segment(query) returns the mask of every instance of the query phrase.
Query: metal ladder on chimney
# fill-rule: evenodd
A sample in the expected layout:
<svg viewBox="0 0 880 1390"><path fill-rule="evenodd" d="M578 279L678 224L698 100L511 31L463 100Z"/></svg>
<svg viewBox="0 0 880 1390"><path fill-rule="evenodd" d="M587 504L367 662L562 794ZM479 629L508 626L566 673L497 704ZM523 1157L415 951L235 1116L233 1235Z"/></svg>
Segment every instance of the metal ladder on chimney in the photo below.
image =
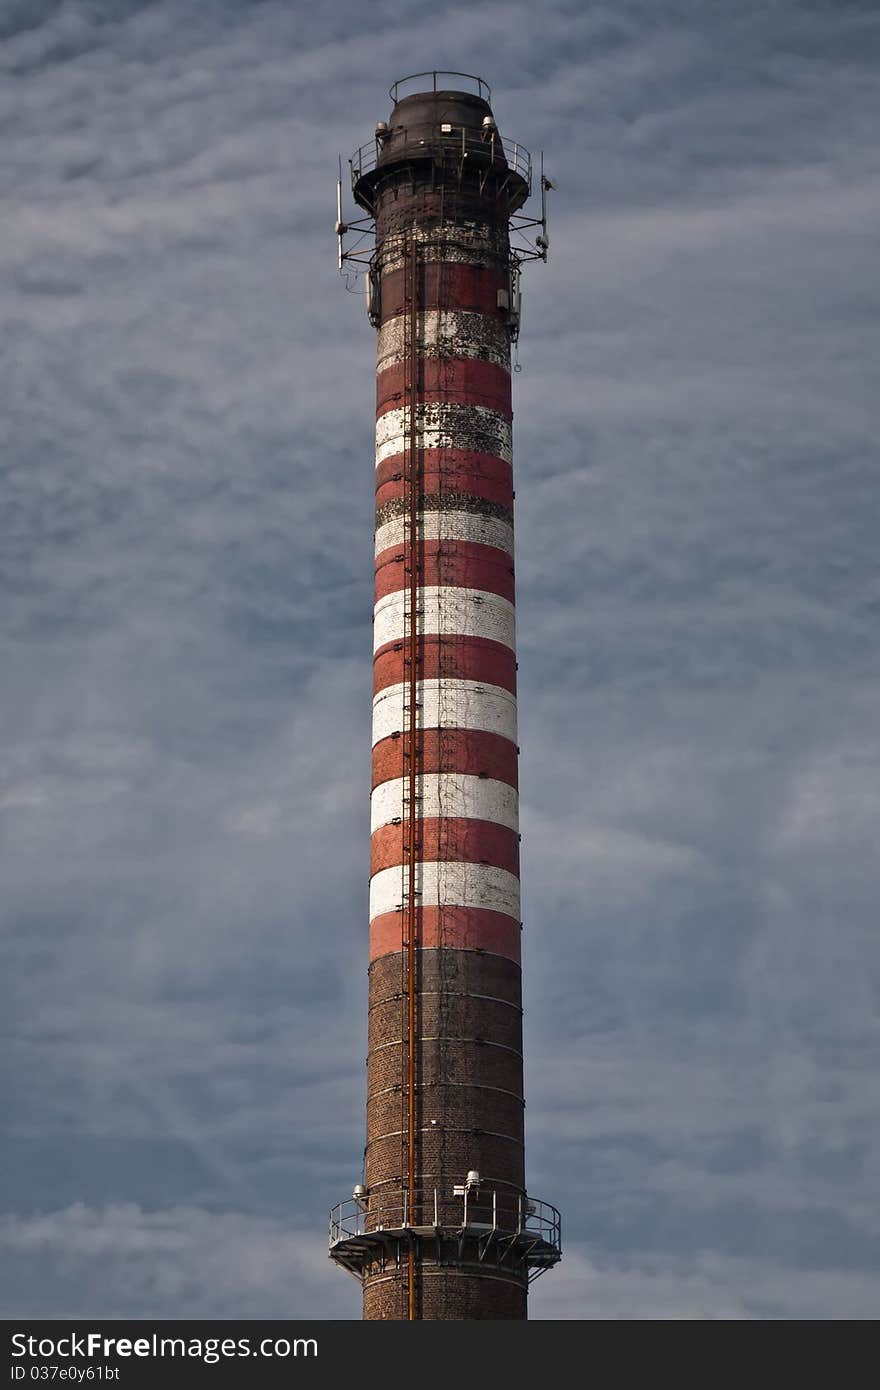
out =
<svg viewBox="0 0 880 1390"><path fill-rule="evenodd" d="M409 1224L415 1224L416 1164L417 997L418 973L416 952L419 923L419 891L415 882L420 845L420 776L422 759L419 743L419 620L422 605L419 542L421 490L419 432L419 314L420 280L419 247L412 233L404 234L404 492L403 521L405 587L403 609L404 691L402 809L404 907L402 927L402 999L404 1004L402 1066L403 1129L402 1156ZM414 1246L409 1244L405 1298L406 1320L416 1319L416 1275Z"/></svg>

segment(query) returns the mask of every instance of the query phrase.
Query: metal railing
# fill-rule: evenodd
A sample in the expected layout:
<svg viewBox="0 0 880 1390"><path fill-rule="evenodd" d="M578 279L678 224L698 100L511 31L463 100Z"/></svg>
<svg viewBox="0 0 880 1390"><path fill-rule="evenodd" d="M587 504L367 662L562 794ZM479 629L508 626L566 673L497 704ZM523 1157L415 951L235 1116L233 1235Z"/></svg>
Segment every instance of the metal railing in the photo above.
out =
<svg viewBox="0 0 880 1390"><path fill-rule="evenodd" d="M411 1196L406 1189L381 1189L361 1197L349 1198L333 1207L330 1214L329 1240L331 1249L340 1242L385 1232L430 1228L460 1231L468 1228L484 1235L493 1232L505 1237L520 1236L558 1253L561 1249L561 1219L559 1211L549 1203L510 1191L499 1191L482 1186L458 1195L451 1194L448 1188L417 1189Z"/></svg>
<svg viewBox="0 0 880 1390"><path fill-rule="evenodd" d="M479 96L487 102L491 99L491 90L488 83L478 76L462 72L452 71L429 70L407 76L394 83L389 92L390 99L395 104L405 96L427 91L449 90L456 91L468 91ZM457 83L449 86L443 81L437 80L446 78L464 79L471 86L463 87ZM431 78L430 84L425 83L422 79Z"/></svg>
<svg viewBox="0 0 880 1390"><path fill-rule="evenodd" d="M442 133L436 125L422 125L394 132L393 139L395 149L412 156L431 158L440 163L453 163L470 159L481 167L497 166L498 170L515 174L524 180L531 192L531 155L524 146L495 134L489 138L471 133L460 127L449 133ZM376 169L383 146L377 138L358 148L349 160L353 187L363 176Z"/></svg>

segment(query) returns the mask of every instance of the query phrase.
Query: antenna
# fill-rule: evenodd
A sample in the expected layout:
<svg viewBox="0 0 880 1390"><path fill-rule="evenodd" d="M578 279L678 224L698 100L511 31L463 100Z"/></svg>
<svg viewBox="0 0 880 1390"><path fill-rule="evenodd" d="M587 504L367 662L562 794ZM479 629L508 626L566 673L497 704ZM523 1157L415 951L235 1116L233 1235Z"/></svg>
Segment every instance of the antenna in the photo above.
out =
<svg viewBox="0 0 880 1390"><path fill-rule="evenodd" d="M335 233L337 240L337 267L340 274L344 276L348 292L353 292L351 281L371 268L375 251L374 219L372 215L345 219L343 213L342 159L338 155L338 173L336 183L336 210ZM355 174L354 165L350 159L352 186L361 173ZM345 238L350 234L355 238L351 246L346 246ZM374 313L368 308L372 322Z"/></svg>
<svg viewBox="0 0 880 1390"><path fill-rule="evenodd" d="M544 158L542 150L541 155L541 170L540 177L542 208L541 222L542 234L535 237L535 244L541 254L542 259L546 263L548 259L549 243L547 194L548 190L555 190L557 186L555 182L544 174Z"/></svg>
<svg viewBox="0 0 880 1390"><path fill-rule="evenodd" d="M337 198L336 202L337 210L335 229L338 242L338 270L342 272L344 255L343 248L343 238L348 229L342 218L342 177L341 154L338 159Z"/></svg>

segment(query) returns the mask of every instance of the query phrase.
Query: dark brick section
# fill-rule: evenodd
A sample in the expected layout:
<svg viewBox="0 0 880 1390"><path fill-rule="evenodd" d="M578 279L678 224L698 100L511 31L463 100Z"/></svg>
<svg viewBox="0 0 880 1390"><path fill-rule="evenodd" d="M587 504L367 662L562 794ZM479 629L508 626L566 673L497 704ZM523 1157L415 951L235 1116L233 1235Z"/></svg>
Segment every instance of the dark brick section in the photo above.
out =
<svg viewBox="0 0 880 1390"><path fill-rule="evenodd" d="M522 1132L511 1136L472 1129L456 1130L439 1125L419 1134L420 1180L422 1185L450 1185L460 1181L467 1169L474 1168L500 1186L506 1182L509 1187L520 1190L523 1184L515 1179L523 1170ZM372 1190L387 1184L399 1184L402 1179L403 1156L400 1130L402 1105L395 1133L369 1139L367 1151L367 1169Z"/></svg>
<svg viewBox="0 0 880 1390"><path fill-rule="evenodd" d="M420 1000L422 1025L426 1037L444 1036L448 1038L484 1040L519 1053L521 1046L521 1020L518 1012L507 1005L490 999L479 999L453 994L427 994ZM371 1014L369 1028L373 1038L393 1043L394 1038L400 1038L400 1002L389 1001L375 1007ZM372 1058L375 1062L381 1054L373 1050ZM382 1044L376 1040L375 1048Z"/></svg>
<svg viewBox="0 0 880 1390"><path fill-rule="evenodd" d="M519 1193L524 1185L523 1144L521 971L516 963L501 956L477 951L435 949L418 952L417 1151L418 1187L447 1194L472 1169L479 1171L487 1188ZM405 1150L403 1142L406 1020L401 954L377 958L370 970L366 1183L371 1191L401 1184Z"/></svg>
<svg viewBox="0 0 880 1390"><path fill-rule="evenodd" d="M457 1085L471 1084L497 1088L517 1094L517 1088L522 1072L522 1059L519 1052L481 1038L441 1035L437 1044L427 1029L421 1040L419 1064L421 1090L446 1084ZM394 1044L375 1051L370 1055L368 1069L368 1104L379 1099L386 1088L400 1082L401 1070L400 1045Z"/></svg>
<svg viewBox="0 0 880 1390"><path fill-rule="evenodd" d="M443 1171L448 1172L450 1183L463 1181L468 1170L477 1167L473 1159L470 1137L474 1127L513 1136L521 1141L523 1133L522 1102L502 1092L475 1086L426 1087L420 1083L416 1089L416 1122L426 1141L435 1128L448 1136L444 1152L445 1161ZM401 1131L401 1091L386 1091L367 1100L369 1132L383 1135ZM417 1160L424 1144L417 1140ZM423 1051L430 1051L431 1044L423 1044ZM368 1150L368 1167L374 1167Z"/></svg>
<svg viewBox="0 0 880 1390"><path fill-rule="evenodd" d="M432 950L421 952L420 989L426 995L441 988L444 993L455 992L498 999L522 1009L521 969L504 957L481 951L450 951ZM401 965L400 956L388 956L374 962L370 968L370 1007L400 989Z"/></svg>
<svg viewBox="0 0 880 1390"><path fill-rule="evenodd" d="M417 1316L423 1320L523 1320L527 1317L525 1272L521 1269L478 1269L459 1262L458 1245L448 1244L442 1253L446 1256L445 1264L436 1261L436 1242L429 1240L420 1245L416 1291ZM364 1285L364 1318L372 1320L406 1320L406 1265L399 1270L378 1268L366 1277Z"/></svg>

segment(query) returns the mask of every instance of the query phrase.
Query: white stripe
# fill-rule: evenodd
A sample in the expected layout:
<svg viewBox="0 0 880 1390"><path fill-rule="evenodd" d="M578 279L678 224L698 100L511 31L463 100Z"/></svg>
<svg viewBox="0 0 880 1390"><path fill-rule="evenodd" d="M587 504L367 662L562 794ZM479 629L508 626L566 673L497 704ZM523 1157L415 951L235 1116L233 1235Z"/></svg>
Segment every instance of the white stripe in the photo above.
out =
<svg viewBox="0 0 880 1390"><path fill-rule="evenodd" d="M506 737L514 744L517 740L517 710L515 696L501 687L482 684L476 681L450 678L431 678L417 682L417 723L420 728L442 728L484 731ZM384 688L374 697L372 740L374 745L396 732L401 733L408 729L409 684L401 683Z"/></svg>
<svg viewBox="0 0 880 1390"><path fill-rule="evenodd" d="M510 915L518 921L520 916L520 880L508 871L488 865L442 861L417 863L415 885L420 894L416 903L423 907L443 905L489 909ZM404 865L381 870L372 877L370 885L370 921L383 913L403 910L408 892L409 868Z"/></svg>
<svg viewBox="0 0 880 1390"><path fill-rule="evenodd" d="M516 789L504 782L463 773L436 772L420 774L417 779L416 796L416 814L421 819L445 817L489 821L514 830L518 829L518 799ZM409 779L395 778L380 784L373 790L371 800L371 833L401 817L408 802Z"/></svg>
<svg viewBox="0 0 880 1390"><path fill-rule="evenodd" d="M510 356L509 333L505 322L482 312L444 309L428 309L419 314L418 351L420 356L456 359L476 359L491 362L509 370ZM407 353L407 315L401 314L391 319L380 328L377 337L377 371L382 371L405 360Z"/></svg>
<svg viewBox="0 0 880 1390"><path fill-rule="evenodd" d="M502 519L476 512L452 508L448 510L421 512L418 533L420 539L462 541L491 546L512 555L514 548L513 526ZM402 515L391 519L376 528L375 551L377 556L394 546L402 546L406 543L409 520Z"/></svg>
<svg viewBox="0 0 880 1390"><path fill-rule="evenodd" d="M416 430L418 447L425 449L455 448L475 450L510 462L512 457L511 424L499 411L473 404L433 402L422 402L416 406ZM386 458L405 453L407 439L406 430L409 410L405 407L388 411L378 417L376 423L376 465Z"/></svg>
<svg viewBox="0 0 880 1390"><path fill-rule="evenodd" d="M485 591L455 586L427 586L418 590L418 604L417 629L419 634L472 636L497 641L515 650L515 608L509 600ZM374 652L389 642L402 641L408 636L410 595L407 590L392 592L380 599L374 609Z"/></svg>

